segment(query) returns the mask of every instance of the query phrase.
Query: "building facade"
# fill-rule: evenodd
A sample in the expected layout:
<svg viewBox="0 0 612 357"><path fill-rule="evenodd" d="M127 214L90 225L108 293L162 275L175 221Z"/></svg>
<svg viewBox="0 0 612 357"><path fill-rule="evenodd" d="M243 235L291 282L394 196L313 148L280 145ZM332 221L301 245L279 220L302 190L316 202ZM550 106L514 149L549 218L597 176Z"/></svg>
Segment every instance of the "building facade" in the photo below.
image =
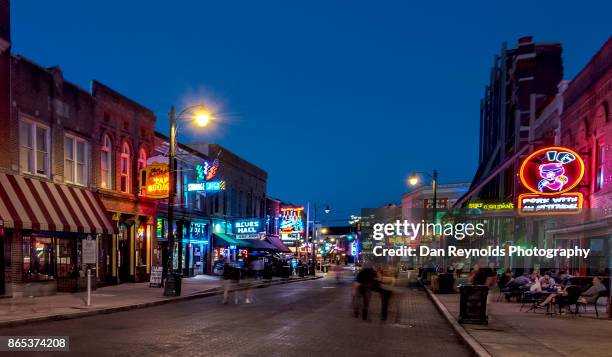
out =
<svg viewBox="0 0 612 357"><path fill-rule="evenodd" d="M141 193L140 178L141 172L145 167L154 147L154 129L156 118L151 110L97 81L93 81L91 90L95 105L93 116L92 139L92 184L96 189L118 232L101 246L109 261L104 272L106 283L137 282L148 281L152 259L153 247L152 240L155 230L156 201L149 199Z"/></svg>
<svg viewBox="0 0 612 357"><path fill-rule="evenodd" d="M10 117L4 118L0 126L9 129L2 132L1 142L8 143L2 153L0 180L0 216L3 222L6 294L44 295L60 291L72 291L81 288L86 269L92 269L95 277L103 277L107 262L106 257L98 255L93 263L84 261L84 240L94 240L97 248L115 231L100 200L94 192L95 186L91 154L95 147L94 124L95 100L88 92L65 80L59 67L44 68L21 56L12 56L10 63L10 92L11 98Z"/></svg>
<svg viewBox="0 0 612 357"><path fill-rule="evenodd" d="M587 275L609 275L612 264L612 193L612 161L610 157L612 145L612 129L610 109L612 105L612 39L610 37L577 76L567 85L567 89L563 92L563 107L557 139L562 146L570 148L580 153L585 161L585 174L578 191L584 196L583 213L565 221L565 225L549 229L549 238L554 237L554 244L561 247L569 247L578 246L591 249L590 259L574 259L559 262L559 264Z"/></svg>

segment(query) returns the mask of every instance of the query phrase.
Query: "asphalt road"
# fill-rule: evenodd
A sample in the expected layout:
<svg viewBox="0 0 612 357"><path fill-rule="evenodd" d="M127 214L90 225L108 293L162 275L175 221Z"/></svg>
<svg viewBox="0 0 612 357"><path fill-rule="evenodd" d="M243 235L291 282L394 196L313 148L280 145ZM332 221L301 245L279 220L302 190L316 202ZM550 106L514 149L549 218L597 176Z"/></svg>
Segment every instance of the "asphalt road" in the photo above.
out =
<svg viewBox="0 0 612 357"><path fill-rule="evenodd" d="M133 356L354 356L470 356L469 350L462 345L422 290L413 288L403 290L400 299L397 293L388 323L379 320L379 300L374 295L370 322L354 318L351 313L350 281L336 286L334 279L329 278L251 290L253 303L244 304L245 293L241 292L241 303L222 305L220 296L192 300L125 312L64 321L50 322L0 329L0 336L70 335L70 352L21 352L16 355Z"/></svg>

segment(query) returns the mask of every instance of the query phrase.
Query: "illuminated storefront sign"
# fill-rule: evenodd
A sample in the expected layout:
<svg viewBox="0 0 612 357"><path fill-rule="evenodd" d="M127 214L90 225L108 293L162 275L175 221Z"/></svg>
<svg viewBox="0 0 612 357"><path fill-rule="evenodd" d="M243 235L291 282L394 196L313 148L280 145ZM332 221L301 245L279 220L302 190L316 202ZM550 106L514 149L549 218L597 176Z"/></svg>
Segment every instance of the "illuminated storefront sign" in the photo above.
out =
<svg viewBox="0 0 612 357"><path fill-rule="evenodd" d="M281 222L280 224L281 234L299 234L303 233L304 229L304 223L302 219L302 216L304 209L303 205L299 207L281 207Z"/></svg>
<svg viewBox="0 0 612 357"><path fill-rule="evenodd" d="M257 219L246 219L244 220L238 220L234 222L233 227L233 231L237 239L259 239L259 233L261 230L261 221Z"/></svg>
<svg viewBox="0 0 612 357"><path fill-rule="evenodd" d="M531 215L568 214L580 212L583 202L583 195L579 192L569 192L581 182L585 171L584 161L575 151L562 147L549 147L535 151L524 160L520 167L519 176L521 182L531 193L519 195L518 202L519 214Z"/></svg>
<svg viewBox="0 0 612 357"><path fill-rule="evenodd" d="M545 215L553 213L556 214L570 214L579 212L582 206L583 200L582 194L578 192L572 192L570 193L564 193L552 196L546 196L535 194L524 194L519 196L519 201L518 205L520 209L520 213L525 214Z"/></svg>
<svg viewBox="0 0 612 357"><path fill-rule="evenodd" d="M472 209L476 209L492 211L499 210L510 210L514 209L514 203L512 202L472 202L468 204L467 208Z"/></svg>
<svg viewBox="0 0 612 357"><path fill-rule="evenodd" d="M163 163L154 163L147 166L145 170L146 172L146 180L145 195L148 197L158 199L167 198L169 194L169 169L167 164Z"/></svg>
<svg viewBox="0 0 612 357"><path fill-rule="evenodd" d="M197 178L198 182L203 181L209 181L216 177L219 167L219 161L217 157L211 164L207 161L200 165L196 165Z"/></svg>
<svg viewBox="0 0 612 357"><path fill-rule="evenodd" d="M206 192L225 190L226 185L225 181L219 180L214 180L216 181L211 181L195 183L190 183L187 185L187 189L189 192L194 191L208 191Z"/></svg>
<svg viewBox="0 0 612 357"><path fill-rule="evenodd" d="M203 192L201 191L210 192L225 190L226 184L224 180L212 180L217 177L219 166L219 161L217 157L212 163L212 164L205 160L202 164L195 165L196 177L196 182L187 184L187 191L191 192L194 191Z"/></svg>
<svg viewBox="0 0 612 357"><path fill-rule="evenodd" d="M204 244L208 244L207 233L206 235L207 230L206 228L207 224L206 223L196 222L191 222L190 226L189 227L190 241L196 243Z"/></svg>

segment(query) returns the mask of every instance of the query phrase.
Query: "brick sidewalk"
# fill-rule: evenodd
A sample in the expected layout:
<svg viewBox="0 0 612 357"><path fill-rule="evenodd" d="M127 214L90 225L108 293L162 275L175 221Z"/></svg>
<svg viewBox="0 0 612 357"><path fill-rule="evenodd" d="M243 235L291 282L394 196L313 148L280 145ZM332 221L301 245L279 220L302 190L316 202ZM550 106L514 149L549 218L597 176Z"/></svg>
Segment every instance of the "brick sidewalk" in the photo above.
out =
<svg viewBox="0 0 612 357"><path fill-rule="evenodd" d="M489 326L462 324L463 328L473 337L493 356L570 356L579 355L583 357L598 356L609 356L612 349L612 320L602 318L594 319L594 312L589 311L581 316L563 315L550 317L539 311L537 313L520 311L521 303L494 302L489 307ZM459 314L459 294L440 294L435 295L456 320Z"/></svg>
<svg viewBox="0 0 612 357"><path fill-rule="evenodd" d="M90 312L102 312L106 310L110 312L115 309L143 307L147 305L154 305L181 298L168 298L163 296L163 288L150 288L148 283L124 283L124 284L105 287L92 291L91 300L91 306L86 306L86 292L74 293L59 293L55 295L39 297L21 297L0 299L0 325L6 325L36 319L51 319L55 317L59 319L74 317ZM199 276L194 278L183 279L182 292L181 297L195 296L205 294L209 292L213 294L219 291L222 287L222 281L215 277L205 276ZM241 282L240 286L255 285L260 285L262 281L256 281L248 279ZM271 282L280 282L281 278L274 278Z"/></svg>

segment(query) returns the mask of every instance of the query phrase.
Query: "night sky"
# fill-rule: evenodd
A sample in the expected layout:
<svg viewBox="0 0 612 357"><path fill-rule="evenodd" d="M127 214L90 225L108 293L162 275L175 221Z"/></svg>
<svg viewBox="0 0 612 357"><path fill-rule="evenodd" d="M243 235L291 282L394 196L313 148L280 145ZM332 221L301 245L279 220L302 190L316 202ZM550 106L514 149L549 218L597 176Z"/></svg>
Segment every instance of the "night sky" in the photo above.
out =
<svg viewBox="0 0 612 357"><path fill-rule="evenodd" d="M572 79L611 34L612 2L534 1L419 2L401 1L241 1L150 1L49 1L13 0L12 5L13 51L46 66L61 65L65 78L87 89L91 79L96 79L152 109L158 117L157 131L168 133L167 112L172 103L180 107L202 100L216 112L217 123L205 132L185 131L178 136L184 142L203 140L221 144L269 172L268 195L295 203L316 202L331 205L334 218L342 218L363 208L399 201L407 174L413 170L439 170L441 183L471 180L477 164L479 104L495 54L499 52L503 40L513 47L519 37L532 34L536 41L563 43L565 78Z"/></svg>

